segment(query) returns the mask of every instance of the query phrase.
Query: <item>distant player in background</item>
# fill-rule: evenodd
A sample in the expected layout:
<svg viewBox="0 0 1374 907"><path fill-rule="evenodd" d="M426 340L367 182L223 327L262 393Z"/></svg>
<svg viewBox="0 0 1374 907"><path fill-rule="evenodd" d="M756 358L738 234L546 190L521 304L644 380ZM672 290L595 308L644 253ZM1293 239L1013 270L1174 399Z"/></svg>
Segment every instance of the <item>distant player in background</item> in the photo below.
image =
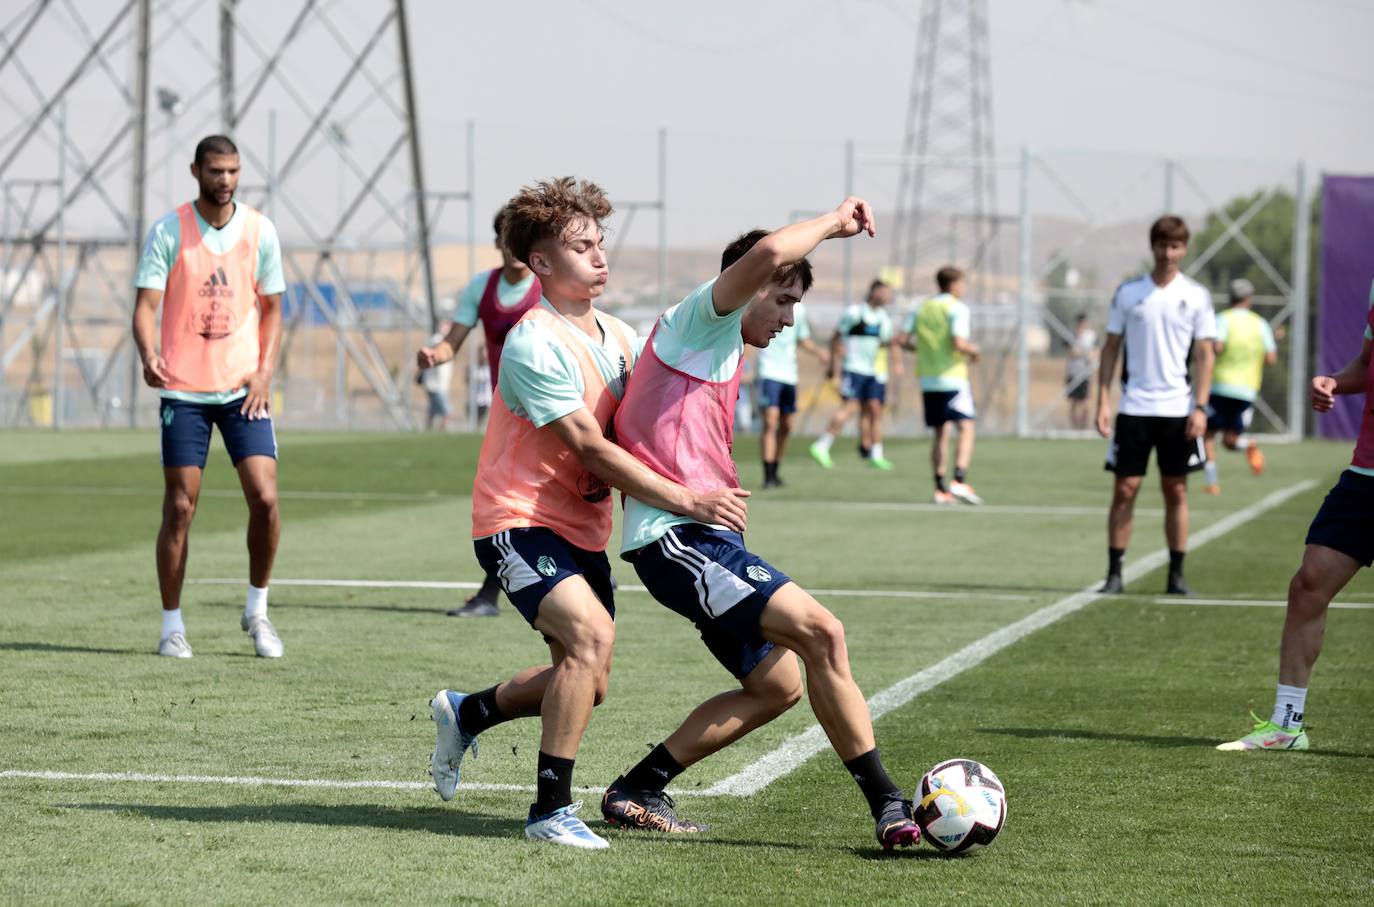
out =
<svg viewBox="0 0 1374 907"><path fill-rule="evenodd" d="M797 350L801 349L818 358L825 368L829 368L829 353L814 342L803 302L794 305L794 323L785 327L767 346L757 352L757 368L763 423L761 445L765 488L775 488L784 485L778 471L795 424L799 375ZM764 231L754 231L765 236Z"/></svg>
<svg viewBox="0 0 1374 907"><path fill-rule="evenodd" d="M1360 569L1374 563L1374 417L1374 290L1371 286L1371 305L1359 354L1339 372L1311 379L1312 408L1321 414L1334 408L1336 395L1364 393L1363 417L1352 461L1326 497L1308 530L1302 563L1289 584L1286 619L1282 633L1275 706L1268 721L1256 717L1253 730L1241 738L1218 746L1219 750L1307 750L1310 744L1303 723L1310 676L1322 649L1327 613L1330 603Z"/></svg>
<svg viewBox="0 0 1374 907"><path fill-rule="evenodd" d="M841 371L840 395L843 401L825 431L809 448L810 455L823 467L829 470L833 465L830 449L835 439L857 411L859 415L859 454L874 467L883 470L892 470L893 464L884 457L881 417L885 403L889 369L895 377L900 377L900 352L888 307L893 297L892 287L881 280L873 280L864 303L852 305L844 310L831 341L827 380L833 379L837 368Z"/></svg>
<svg viewBox="0 0 1374 907"><path fill-rule="evenodd" d="M212 135L198 143L190 170L198 185L198 197L156 221L141 252L135 280L137 291L132 328L147 385L161 390L161 457L165 484L162 524L157 538L156 557L163 612L159 655L192 658L180 605L187 560L189 529L196 509L213 426L217 426L238 475L248 506L249 585L241 625L261 657L281 657L284 646L267 616L268 587L280 532L276 471L277 446L271 414L271 385L281 337L281 295L285 288L278 235L270 219L235 201L241 163L235 144L224 135ZM159 345L157 341L157 308L163 306Z"/></svg>
<svg viewBox="0 0 1374 907"><path fill-rule="evenodd" d="M425 390L428 400L426 430L446 431L451 410L450 391L452 376L452 360L419 371L418 383ZM439 329L429 340L431 346L440 342L452 328L452 320L440 321Z"/></svg>
<svg viewBox="0 0 1374 907"><path fill-rule="evenodd" d="M1076 430L1087 430L1090 423L1089 397L1092 377L1097 365L1097 333L1090 327L1087 313L1080 313L1075 320L1075 333L1070 343L1066 369L1066 395L1069 401L1071 427Z"/></svg>
<svg viewBox="0 0 1374 907"><path fill-rule="evenodd" d="M956 500L975 505L983 502L966 479L974 448L976 411L970 385L968 365L978 361L981 349L971 341L970 309L962 300L965 288L965 275L957 267L948 266L940 268L935 277L940 294L922 300L907 322L901 344L916 353L916 368L922 392L925 422L933 431L931 454L935 504L953 504ZM953 481L947 485L946 474L951 424L956 427L956 451Z"/></svg>
<svg viewBox="0 0 1374 907"><path fill-rule="evenodd" d="M422 369L432 369L451 361L467 337L480 321L485 338L491 388L497 385L501 352L507 334L526 312L539 302L542 287L534 274L502 245L500 237L506 209L502 208L494 218L495 244L502 257L502 266L480 274L469 283L460 294L452 323L445 337L438 342L417 351L417 364ZM469 617L494 617L499 615L498 601L500 586L493 576L484 576L481 588L461 606L447 611L448 616Z"/></svg>
<svg viewBox="0 0 1374 907"><path fill-rule="evenodd" d="M1252 310L1254 287L1249 280L1237 279L1229 284L1231 306L1218 315L1215 342L1216 356L1205 446L1206 455L1204 492L1215 495L1220 493L1215 452L1215 435L1220 431L1225 448L1234 451L1244 451L1251 470L1257 476L1263 474L1265 459L1258 445L1244 434L1249 426L1262 380L1264 367L1277 363L1277 348L1274 334L1268 322Z"/></svg>
<svg viewBox="0 0 1374 907"><path fill-rule="evenodd" d="M655 600L693 622L707 648L740 685L701 702L671 735L610 786L602 799L602 815L613 825L669 833L696 833L702 827L678 817L665 787L686 769L789 710L804 694L797 657L806 665L806 688L815 716L869 806L878 842L886 849L916 844L921 832L912 817L912 804L885 771L876 745L868 706L850 670L843 625L819 602L771 564L746 549L741 532L691 516L678 515L631 494L625 505L622 550ZM746 345L763 348L792 320L794 307L813 281L807 255L822 241L876 233L868 203L851 196L831 213L768 233L747 232L723 251L721 272L659 317L635 369L615 421L617 442L658 474L701 490L739 486L731 449L734 398Z"/></svg>
<svg viewBox="0 0 1374 907"><path fill-rule="evenodd" d="M1101 593L1122 593L1122 564L1133 526L1133 508L1153 449L1156 455L1165 505L1165 532L1170 558L1166 594L1191 595L1182 575L1189 528L1186 476L1204 466L1203 444L1214 354L1215 319L1209 291L1180 271L1180 264L1187 253L1189 230L1180 217L1164 216L1151 225L1149 238L1154 265L1151 271L1120 286L1113 297L1099 371L1096 427L1102 436L1110 439L1105 468L1116 475L1108 523L1109 568ZM1121 397L1114 425L1110 405L1110 393L1118 357L1123 358ZM1191 384L1188 359L1190 348L1193 356Z"/></svg>

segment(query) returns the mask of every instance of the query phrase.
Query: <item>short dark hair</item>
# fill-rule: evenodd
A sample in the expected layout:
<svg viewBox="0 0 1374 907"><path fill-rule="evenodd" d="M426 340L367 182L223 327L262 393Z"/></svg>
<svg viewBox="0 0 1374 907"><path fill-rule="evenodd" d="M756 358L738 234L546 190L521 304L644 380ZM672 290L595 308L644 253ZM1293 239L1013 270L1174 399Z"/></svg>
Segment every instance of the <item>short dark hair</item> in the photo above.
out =
<svg viewBox="0 0 1374 907"><path fill-rule="evenodd" d="M964 272L960 269L954 266L944 266L937 271L936 276L936 282L940 292L945 293L949 292L954 283L964 277Z"/></svg>
<svg viewBox="0 0 1374 907"><path fill-rule="evenodd" d="M881 279L873 279L870 284L865 297L866 301L871 299L875 291L881 288L890 286L887 282Z"/></svg>
<svg viewBox="0 0 1374 907"><path fill-rule="evenodd" d="M499 240L501 235L504 223L506 219L513 199L501 207L496 213L493 219L493 228L495 236Z"/></svg>
<svg viewBox="0 0 1374 907"><path fill-rule="evenodd" d="M722 272L737 262L764 237L768 236L770 231L755 229L741 235L728 245L722 253L721 264ZM776 270L772 276L772 280L780 285L785 285L799 278L803 294L809 291L813 283L813 275L812 266L808 259L804 258L798 261L784 265Z"/></svg>
<svg viewBox="0 0 1374 907"><path fill-rule="evenodd" d="M215 134L203 138L197 145L195 150L194 163L200 165L208 155L238 155L238 149L234 142L225 135Z"/></svg>
<svg viewBox="0 0 1374 907"><path fill-rule="evenodd" d="M521 188L498 216L501 222L501 243L515 258L528 266L533 245L546 238L561 239L571 223L579 217L590 219L598 225L613 212L612 204L598 185L587 180L579 181L571 177L564 177Z"/></svg>
<svg viewBox="0 0 1374 907"><path fill-rule="evenodd" d="M1190 237L1189 229L1183 219L1174 215L1165 215L1156 220L1151 226L1149 236L1150 245L1152 246L1159 242L1180 242L1187 244Z"/></svg>

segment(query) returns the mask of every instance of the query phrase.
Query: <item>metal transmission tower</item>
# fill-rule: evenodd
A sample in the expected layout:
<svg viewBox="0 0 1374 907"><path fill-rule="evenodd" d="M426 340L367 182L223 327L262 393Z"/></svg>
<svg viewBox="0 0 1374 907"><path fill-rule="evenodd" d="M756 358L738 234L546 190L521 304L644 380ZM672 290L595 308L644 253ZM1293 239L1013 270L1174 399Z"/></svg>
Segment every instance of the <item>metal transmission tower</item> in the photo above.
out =
<svg viewBox="0 0 1374 907"><path fill-rule="evenodd" d="M52 422L61 425L63 374L78 370L83 391L69 400L104 423L135 420L138 405L153 402L129 337L134 264L152 213L161 213L172 200L150 192L151 175L165 173L171 190L190 198L185 168L198 137L227 131L239 145L245 175L238 197L270 214L282 233L285 280L298 289L284 332L281 379L292 375L291 350L302 321L327 324L337 344L340 389L349 369L360 377L392 423L411 425L404 371L389 364L375 335L378 318L363 312L384 296L390 318L427 332L434 320L435 295L429 238L436 202L459 197L471 207L471 192L426 193L423 176L405 0L381 4L315 0L124 0L95 12L72 0L34 0L0 17L0 74L7 87L0 95L0 191L0 425L32 422L31 397L52 390ZM404 277L362 299L349 261L383 252L405 254ZM148 106L154 86L163 117ZM68 105L85 113L79 120L64 113Z"/></svg>
<svg viewBox="0 0 1374 907"><path fill-rule="evenodd" d="M896 221L891 264L900 268L906 289L914 288L918 277L946 262L970 270L969 295L973 300L986 301L987 278L999 272L995 240L997 226L987 0L922 0L895 210Z"/></svg>

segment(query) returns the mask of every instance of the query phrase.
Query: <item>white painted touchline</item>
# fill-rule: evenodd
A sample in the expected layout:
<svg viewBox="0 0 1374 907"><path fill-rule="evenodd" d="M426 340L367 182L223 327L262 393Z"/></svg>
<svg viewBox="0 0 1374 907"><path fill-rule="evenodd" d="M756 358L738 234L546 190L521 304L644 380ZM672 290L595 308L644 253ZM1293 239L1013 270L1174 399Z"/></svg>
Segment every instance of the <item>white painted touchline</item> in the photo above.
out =
<svg viewBox="0 0 1374 907"><path fill-rule="evenodd" d="M1286 608L1288 602L1279 600L1214 599L1182 597L1158 597L1153 599L1154 604L1180 605L1257 607ZM1374 610L1374 603L1350 602L1333 602L1328 606L1333 609L1366 610Z"/></svg>
<svg viewBox="0 0 1374 907"><path fill-rule="evenodd" d="M300 587L465 590L480 588L481 583L466 581L411 581L389 580L309 579L272 579L271 586L295 586ZM1030 601L1029 595L998 593L953 592L910 590L810 589L813 595L840 597L857 597L907 599L942 599L1016 601ZM242 578L219 578L188 579L186 584L205 585L241 585L246 581ZM646 593L647 589L643 585L622 584L617 587L617 592Z"/></svg>
<svg viewBox="0 0 1374 907"><path fill-rule="evenodd" d="M1083 589L975 641L954 654L874 695L867 701L873 721L908 703L921 694L980 664L998 652L1025 637L1081 609L1102 596L1097 592L1101 579ZM820 725L814 726L786 740L776 749L704 791L707 795L750 796L790 773L808 759L830 746ZM1255 503L1223 518L1192 535L1189 549L1195 549L1227 533L1317 484L1316 480L1307 480L1274 492ZM1123 580L1128 582L1168 563L1168 548L1161 548L1133 561L1123 571Z"/></svg>

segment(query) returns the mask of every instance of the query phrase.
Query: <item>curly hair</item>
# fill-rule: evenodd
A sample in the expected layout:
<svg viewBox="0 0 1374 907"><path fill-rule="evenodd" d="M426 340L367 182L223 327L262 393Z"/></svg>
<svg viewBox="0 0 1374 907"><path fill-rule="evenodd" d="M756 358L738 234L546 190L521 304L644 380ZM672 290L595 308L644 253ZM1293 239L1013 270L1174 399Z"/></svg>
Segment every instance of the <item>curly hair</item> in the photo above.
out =
<svg viewBox="0 0 1374 907"><path fill-rule="evenodd" d="M502 210L501 237L502 243L514 257L528 266L532 247L540 241L551 238L561 239L575 220L585 217L598 225L613 212L612 204L598 185L586 180L579 181L569 176L525 186Z"/></svg>

